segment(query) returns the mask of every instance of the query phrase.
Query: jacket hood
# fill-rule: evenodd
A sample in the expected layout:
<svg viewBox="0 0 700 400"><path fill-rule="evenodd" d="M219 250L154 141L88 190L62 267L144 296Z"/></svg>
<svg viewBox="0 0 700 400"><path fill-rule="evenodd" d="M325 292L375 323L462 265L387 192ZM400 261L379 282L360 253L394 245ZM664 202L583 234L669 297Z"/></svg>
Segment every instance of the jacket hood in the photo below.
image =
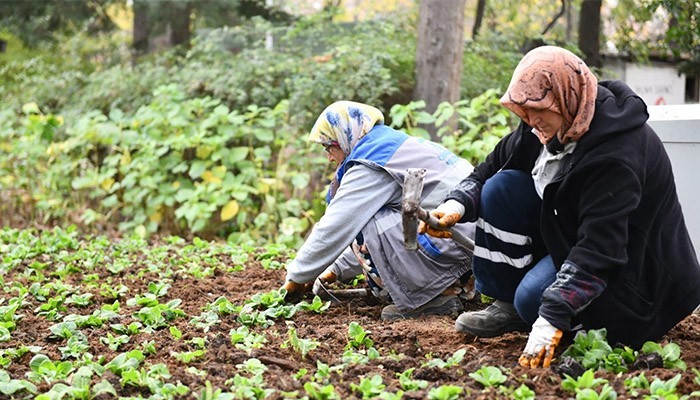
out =
<svg viewBox="0 0 700 400"><path fill-rule="evenodd" d="M594 117L587 134L583 136L584 140L590 133L594 136L610 134L621 132L640 127L645 124L649 117L646 105L643 100L624 83L620 81L601 81L598 85L598 91L596 100Z"/></svg>

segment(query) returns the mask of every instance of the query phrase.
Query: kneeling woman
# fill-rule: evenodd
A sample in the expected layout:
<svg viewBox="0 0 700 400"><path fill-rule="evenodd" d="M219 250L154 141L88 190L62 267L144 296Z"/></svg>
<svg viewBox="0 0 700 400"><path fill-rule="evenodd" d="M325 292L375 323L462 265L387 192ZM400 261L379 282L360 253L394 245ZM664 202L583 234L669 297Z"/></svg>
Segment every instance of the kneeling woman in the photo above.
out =
<svg viewBox="0 0 700 400"><path fill-rule="evenodd" d="M328 106L318 118L310 133L309 141L324 145L330 161L338 166L327 197L328 207L295 257L287 266L286 288L290 298L299 297L320 274L323 281L348 280L364 272L368 283L376 295L389 303L382 311L382 319L400 319L432 314L457 315L463 306L453 290L471 270L471 251L451 239L437 239L421 234L417 239L419 246L417 252L403 248L403 232L401 210L404 177L407 168L423 168L427 171L421 201L423 208L435 207L443 200L451 188L472 171L472 166L440 145L424 139L413 137L384 125L384 117L377 108L349 101L339 101ZM460 224L458 229L468 237L474 237L474 224Z"/></svg>

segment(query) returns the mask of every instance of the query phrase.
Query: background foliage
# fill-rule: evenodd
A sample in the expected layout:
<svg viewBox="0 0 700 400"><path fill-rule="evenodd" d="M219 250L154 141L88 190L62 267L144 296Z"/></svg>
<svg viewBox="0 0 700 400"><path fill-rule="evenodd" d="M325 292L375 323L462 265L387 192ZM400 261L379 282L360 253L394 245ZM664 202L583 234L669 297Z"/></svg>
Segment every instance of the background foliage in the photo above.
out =
<svg viewBox="0 0 700 400"><path fill-rule="evenodd" d="M3 16L0 37L8 45L0 60L0 218L13 226L41 223L79 223L85 228L104 229L113 225L126 232L229 237L233 240L276 241L295 247L324 210L323 195L332 169L319 149L305 143L305 136L317 114L328 104L341 98L374 104L385 112L388 123L413 135L425 136L425 124L437 125L443 145L477 164L504 134L514 127L515 119L497 102L523 52L524 38L560 43L573 50L566 25L559 23L543 38L537 30L556 13L558 7L508 1L498 13L489 5L480 35L465 42L460 102L442 105L433 114L425 113L424 102L411 100L415 80L416 18L409 3L394 1L396 13L355 20L359 9L345 11L328 2L322 11L304 16L293 16L280 9L266 9L256 0L198 2L170 0L193 7L195 32L190 46L171 48L135 58L130 46L131 36L123 29L114 29L124 24L125 1L105 0L83 3L57 1L22 3ZM684 34L697 20L694 9L681 4L648 1L634 11L634 21L649 20L661 4L679 22L668 31L680 53L689 53L697 44L697 33ZM167 12L151 5L153 35L167 31ZM620 1L620 10L634 10L635 0ZM35 31L26 31L21 24L34 24ZM630 22L616 13L612 20ZM627 48L634 49L639 42L631 42Z"/></svg>

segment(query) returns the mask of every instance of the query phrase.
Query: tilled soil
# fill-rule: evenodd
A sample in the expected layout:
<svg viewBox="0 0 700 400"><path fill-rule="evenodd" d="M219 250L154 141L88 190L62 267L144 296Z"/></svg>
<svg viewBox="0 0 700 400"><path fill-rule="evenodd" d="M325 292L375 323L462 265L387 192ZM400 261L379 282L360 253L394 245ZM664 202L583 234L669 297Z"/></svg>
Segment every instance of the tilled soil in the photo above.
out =
<svg viewBox="0 0 700 400"><path fill-rule="evenodd" d="M209 382L211 387L233 392L235 387L231 379L237 375L246 376L240 365L250 358L257 358L267 369L264 373L264 387L272 390L267 398L301 398L308 395L303 383L313 380L319 362L331 366L343 364L343 354L348 344L348 326L354 320L367 331L381 357L364 364L349 364L319 382L333 385L339 398L363 398L356 386L364 378L381 375L385 393L401 391L397 374L414 367L413 378L428 381L428 387L404 392L403 399L428 399L431 390L443 385L455 385L464 389L459 398L491 399L515 397L505 391L487 389L468 375L485 366L501 366L507 377L504 387L516 388L524 384L536 393L536 399L574 398L574 394L561 387L562 378L549 369L525 369L517 365L517 359L527 340L527 334L509 333L497 338L477 338L455 332L453 317L433 316L387 323L378 319L383 305L373 298L355 300L335 306L320 314L300 310L288 321L280 319L268 328L251 327L252 331L263 334L267 340L263 347L247 352L231 344L230 331L241 326L234 315L225 316L206 332L190 323L191 318L200 314L206 305L223 295L234 304L242 305L254 295L280 288L284 279L284 270L265 270L252 256L244 270L235 272L216 271L213 276L198 278L177 274L166 279L172 285L161 301L182 299L180 307L186 315L171 322L184 334L178 340L166 329L135 335L115 353L99 340L112 330L107 327L81 329L89 338L90 347L87 352L109 361L120 353L138 348L145 341L154 340L157 352L146 357L146 365L164 363L172 375L170 382L180 382L192 390L184 397L192 398ZM660 343L674 342L680 345L682 359L689 365L686 372L658 368L645 372L646 378L667 380L682 372L677 392L687 394L700 389L692 368L700 367L700 319L693 314L680 323ZM42 346L42 353L54 360L61 360L59 348L66 345L65 340L51 337L49 327L55 323L35 315L38 302L29 296L10 340L0 344L0 349L15 348L20 345ZM138 275L126 273L112 278L113 285L123 284L131 289L127 297L146 292L146 285L156 278L151 272ZM206 352L203 357L186 364L175 359L172 353L193 350L189 340L196 337L206 337ZM150 397L148 388L120 384L119 378L107 370L103 376L112 384L120 396ZM596 377L607 379L621 398L631 398L624 386L624 379L638 375L639 371L619 374L597 371ZM288 345L290 327L294 327L299 337L319 341L319 345L304 357ZM26 379L32 354L28 353L9 364L5 369L13 379ZM438 358L446 360L460 349L467 349L464 358L456 366L445 368L425 365L428 360ZM120 320L109 321L127 325L134 321L132 314L139 308L129 307L123 299ZM12 285L13 279L27 283L26 276L9 274L4 277L5 289ZM97 294L93 299L96 306L113 303ZM88 312L71 304L63 314ZM55 382L37 384L39 392L48 391ZM80 274L69 275L67 283L80 284ZM475 300L466 304L468 310L484 307ZM196 374L188 367L193 367L207 374ZM10 297L7 290L2 296Z"/></svg>

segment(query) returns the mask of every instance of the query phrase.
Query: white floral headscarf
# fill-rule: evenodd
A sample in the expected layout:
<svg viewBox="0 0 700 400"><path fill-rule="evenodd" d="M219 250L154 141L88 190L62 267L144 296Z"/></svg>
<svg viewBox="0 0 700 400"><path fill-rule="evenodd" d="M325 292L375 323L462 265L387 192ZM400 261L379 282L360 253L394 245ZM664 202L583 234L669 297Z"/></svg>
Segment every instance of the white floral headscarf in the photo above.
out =
<svg viewBox="0 0 700 400"><path fill-rule="evenodd" d="M376 125L380 125L384 123L384 117L381 111L375 107L360 103L349 101L337 101L326 108L317 119L310 133L308 140L317 143L324 143L336 141L346 156L350 153L358 141L364 136Z"/></svg>

